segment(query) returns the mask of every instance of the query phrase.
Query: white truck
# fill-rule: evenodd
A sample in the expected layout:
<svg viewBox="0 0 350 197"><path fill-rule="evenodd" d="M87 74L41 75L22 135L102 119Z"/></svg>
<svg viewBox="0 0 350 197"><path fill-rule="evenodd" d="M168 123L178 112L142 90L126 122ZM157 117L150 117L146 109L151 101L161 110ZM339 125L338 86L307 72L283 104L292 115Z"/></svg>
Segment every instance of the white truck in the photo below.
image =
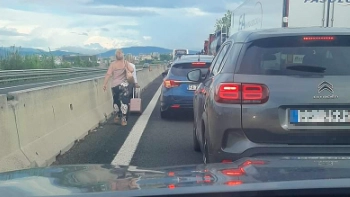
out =
<svg viewBox="0 0 350 197"><path fill-rule="evenodd" d="M286 27L309 27L313 26L326 27L350 27L350 22L347 16L350 14L350 0L247 0L232 12L231 21L231 26L229 32L229 36L241 30L246 30Z"/></svg>

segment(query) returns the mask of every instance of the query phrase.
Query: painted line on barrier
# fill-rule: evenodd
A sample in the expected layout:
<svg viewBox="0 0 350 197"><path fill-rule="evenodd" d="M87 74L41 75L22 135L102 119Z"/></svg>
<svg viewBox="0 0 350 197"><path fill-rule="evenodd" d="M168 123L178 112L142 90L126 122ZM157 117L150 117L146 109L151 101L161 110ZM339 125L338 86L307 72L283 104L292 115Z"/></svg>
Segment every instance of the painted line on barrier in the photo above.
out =
<svg viewBox="0 0 350 197"><path fill-rule="evenodd" d="M43 82L33 83L20 85L14 86L12 86L1 88L0 89L1 90L7 89L20 87L27 86L39 85L51 83L60 82L71 80L73 80L83 78L87 78L87 76L82 76L84 77L79 77L66 79L53 81ZM105 74L101 75L102 76Z"/></svg>
<svg viewBox="0 0 350 197"><path fill-rule="evenodd" d="M133 127L130 132L124 143L115 157L111 163L113 165L129 165L131 161L139 143L142 135L146 127L152 113L156 106L159 97L161 92L161 87L163 86L160 86L152 99Z"/></svg>

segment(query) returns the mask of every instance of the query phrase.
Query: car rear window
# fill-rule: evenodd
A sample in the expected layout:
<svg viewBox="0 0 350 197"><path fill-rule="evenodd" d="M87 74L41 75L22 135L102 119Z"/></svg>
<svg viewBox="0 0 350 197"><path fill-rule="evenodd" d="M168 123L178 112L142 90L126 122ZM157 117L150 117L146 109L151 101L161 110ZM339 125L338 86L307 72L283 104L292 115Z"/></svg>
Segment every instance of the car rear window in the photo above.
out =
<svg viewBox="0 0 350 197"><path fill-rule="evenodd" d="M316 73L316 74L329 75L350 75L350 36L298 36L296 37L282 37L257 40L249 44L246 49L241 63L237 71L238 74L271 75L308 75Z"/></svg>
<svg viewBox="0 0 350 197"><path fill-rule="evenodd" d="M203 74L207 72L209 67L210 67L211 63L207 63L203 62L198 64L199 63L193 62L195 63L181 63L175 64L171 67L170 72L171 75L176 76L187 76L187 73L194 69L201 69Z"/></svg>

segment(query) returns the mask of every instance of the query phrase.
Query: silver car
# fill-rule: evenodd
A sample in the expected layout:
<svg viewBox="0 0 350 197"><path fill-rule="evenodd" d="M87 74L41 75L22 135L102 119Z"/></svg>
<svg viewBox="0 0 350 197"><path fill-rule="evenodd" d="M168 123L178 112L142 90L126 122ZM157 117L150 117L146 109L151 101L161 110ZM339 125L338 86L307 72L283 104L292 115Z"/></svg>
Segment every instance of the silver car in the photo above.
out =
<svg viewBox="0 0 350 197"><path fill-rule="evenodd" d="M273 156L307 156L350 155L350 29L340 28L319 28L287 28L245 31L239 32L229 38L221 47L204 79L200 76L204 73L199 69L193 70L186 75L190 81L201 82L194 96L194 124L193 128L194 150L203 152L203 159L205 163L233 161L243 157L260 156L268 155Z"/></svg>

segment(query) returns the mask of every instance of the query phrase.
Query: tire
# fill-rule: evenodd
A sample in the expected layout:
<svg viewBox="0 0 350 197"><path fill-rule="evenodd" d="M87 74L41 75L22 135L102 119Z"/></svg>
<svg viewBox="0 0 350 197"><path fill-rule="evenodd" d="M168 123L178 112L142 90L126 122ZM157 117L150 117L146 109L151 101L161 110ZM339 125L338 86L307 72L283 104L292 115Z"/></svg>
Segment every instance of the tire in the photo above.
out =
<svg viewBox="0 0 350 197"><path fill-rule="evenodd" d="M200 145L197 138L196 131L195 123L194 122L193 129L193 147L196 152L201 152Z"/></svg>

